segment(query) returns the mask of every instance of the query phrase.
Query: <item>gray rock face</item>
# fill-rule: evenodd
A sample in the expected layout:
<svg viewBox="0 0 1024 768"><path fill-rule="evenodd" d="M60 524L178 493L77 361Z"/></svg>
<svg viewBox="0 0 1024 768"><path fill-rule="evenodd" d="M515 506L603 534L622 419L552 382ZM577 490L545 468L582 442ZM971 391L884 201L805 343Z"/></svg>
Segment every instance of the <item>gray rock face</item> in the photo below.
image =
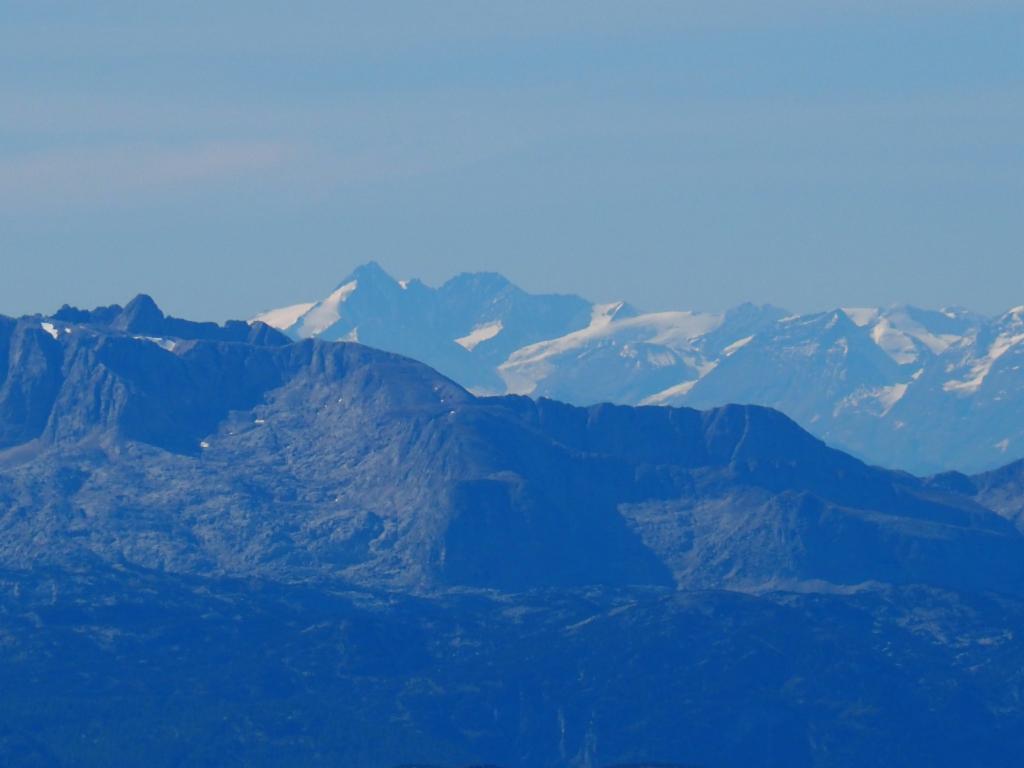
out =
<svg viewBox="0 0 1024 768"><path fill-rule="evenodd" d="M973 500L991 509L1012 522L1019 528L1024 529L1024 461L1018 461L1004 467L971 477L958 473L944 473L929 479L928 484L948 492L960 494Z"/></svg>

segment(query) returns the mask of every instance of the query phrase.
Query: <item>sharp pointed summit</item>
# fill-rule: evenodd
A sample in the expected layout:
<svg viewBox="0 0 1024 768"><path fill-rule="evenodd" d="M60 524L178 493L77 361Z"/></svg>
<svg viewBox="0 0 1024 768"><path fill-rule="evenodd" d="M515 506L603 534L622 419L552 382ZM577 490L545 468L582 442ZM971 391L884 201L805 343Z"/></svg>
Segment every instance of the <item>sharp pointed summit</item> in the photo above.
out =
<svg viewBox="0 0 1024 768"><path fill-rule="evenodd" d="M370 260L354 269L337 287L340 288L346 284L357 280L366 286L393 285L397 285L398 281L394 278L375 260Z"/></svg>
<svg viewBox="0 0 1024 768"><path fill-rule="evenodd" d="M144 294L139 294L129 302L111 324L113 328L127 332L149 335L159 335L163 329L165 316L151 296Z"/></svg>

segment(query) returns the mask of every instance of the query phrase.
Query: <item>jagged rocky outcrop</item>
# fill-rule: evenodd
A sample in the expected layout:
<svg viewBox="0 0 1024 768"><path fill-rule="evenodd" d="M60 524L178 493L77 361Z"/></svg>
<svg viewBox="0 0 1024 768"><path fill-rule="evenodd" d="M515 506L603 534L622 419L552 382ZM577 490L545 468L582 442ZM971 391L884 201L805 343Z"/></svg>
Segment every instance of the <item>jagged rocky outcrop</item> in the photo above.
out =
<svg viewBox="0 0 1024 768"><path fill-rule="evenodd" d="M122 309L109 307L91 313L65 308L49 320L33 317L5 321L0 327L0 435L0 449L13 447L44 436L51 442L81 438L90 433L111 430L164 447L185 448L194 444L190 436L216 424L230 408L252 402L274 382L272 371L259 370L253 350L290 347L289 339L265 325L236 322L221 326L166 317L149 297L139 296ZM199 341L222 344L212 366L203 361L206 347Z"/></svg>
<svg viewBox="0 0 1024 768"><path fill-rule="evenodd" d="M289 338L264 323L256 322L229 321L222 325L210 322L196 322L165 315L150 296L141 293L123 307L116 305L89 310L84 310L65 305L52 316L57 326L65 324L92 326L112 331L155 339L171 338L183 340L200 340L250 343L265 346L288 344Z"/></svg>

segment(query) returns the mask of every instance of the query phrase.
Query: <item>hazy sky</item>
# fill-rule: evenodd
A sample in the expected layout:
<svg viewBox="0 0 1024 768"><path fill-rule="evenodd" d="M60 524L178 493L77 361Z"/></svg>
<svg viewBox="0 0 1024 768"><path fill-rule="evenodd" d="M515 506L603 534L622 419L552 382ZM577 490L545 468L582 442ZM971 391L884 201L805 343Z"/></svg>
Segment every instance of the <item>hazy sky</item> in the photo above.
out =
<svg viewBox="0 0 1024 768"><path fill-rule="evenodd" d="M577 292L596 300L625 298L642 307L718 309L749 299L799 310L900 302L928 305L960 304L991 313L1024 301L1024 2L988 0L734 0L655 2L313 2L10 2L0 2L0 314L52 310L65 301L85 305L123 301L144 290L174 313L217 320L325 294L356 264L375 258L396 275L438 283L459 271L498 270L531 291Z"/></svg>

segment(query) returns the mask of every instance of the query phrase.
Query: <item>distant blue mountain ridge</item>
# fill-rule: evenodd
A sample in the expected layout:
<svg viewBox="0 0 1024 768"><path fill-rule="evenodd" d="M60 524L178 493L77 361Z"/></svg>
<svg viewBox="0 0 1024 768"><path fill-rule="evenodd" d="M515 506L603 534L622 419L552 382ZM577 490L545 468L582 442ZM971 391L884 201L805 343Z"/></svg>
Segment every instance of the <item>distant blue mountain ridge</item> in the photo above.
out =
<svg viewBox="0 0 1024 768"><path fill-rule="evenodd" d="M923 310L914 307L844 308L798 316L771 306L742 305L719 314L684 311L643 313L625 303L594 304L576 296L527 294L496 273L462 274L434 289L417 280L397 281L373 262L356 269L322 300L263 313L256 317L297 339L352 340L419 359L477 393L541 395L584 406L597 403L689 405L703 409L737 402L778 408L819 437L869 462L924 474L948 470L978 472L1024 456L1024 306L992 318L962 309Z"/></svg>

